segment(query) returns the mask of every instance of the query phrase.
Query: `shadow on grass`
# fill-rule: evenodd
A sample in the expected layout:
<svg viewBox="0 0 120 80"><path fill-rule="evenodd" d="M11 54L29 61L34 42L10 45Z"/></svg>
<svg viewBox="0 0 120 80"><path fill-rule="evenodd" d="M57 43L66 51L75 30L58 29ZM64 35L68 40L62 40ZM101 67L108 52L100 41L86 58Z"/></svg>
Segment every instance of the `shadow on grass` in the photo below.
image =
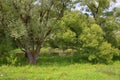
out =
<svg viewBox="0 0 120 80"><path fill-rule="evenodd" d="M87 61L79 60L78 60L73 56L61 56L47 55L43 55L39 57L37 63L38 61L37 65L42 66L56 66L54 65L59 66L65 66L73 64L79 63L83 64L81 63L85 64L83 63L89 63Z"/></svg>
<svg viewBox="0 0 120 80"><path fill-rule="evenodd" d="M75 63L73 60L73 57L67 56L52 56L48 55L50 56L43 56L39 57L37 65L45 66L49 66L52 65L50 66L55 65L63 66Z"/></svg>
<svg viewBox="0 0 120 80"><path fill-rule="evenodd" d="M75 63L80 64L87 64L85 63L91 64L95 64L93 63L88 61L87 59L77 55L76 57L76 55L72 56L66 56L52 55L41 55L38 57L37 64L34 66L46 66L44 67L49 66L65 66L73 64L77 64ZM17 66L25 66L30 65L27 59L27 57L26 59L24 55L18 57L16 62L15 63L15 64L8 63L8 62L3 59L2 58L2 63L0 60L0 66L4 65ZM100 63L103 64L105 63Z"/></svg>
<svg viewBox="0 0 120 80"><path fill-rule="evenodd" d="M52 55L41 55L38 57L37 64L34 66L64 66L73 64L78 63L82 63L80 64L84 63L82 64L87 63L88 63L88 62L84 60L84 62L82 58L81 60L77 58L75 57L77 56L66 56ZM3 58L0 62L0 66L4 65L17 66L23 66L30 65L27 59L27 57L26 59L24 55L20 55L22 56L17 56L17 59L15 63L14 64L11 62L15 60L7 61L6 58Z"/></svg>

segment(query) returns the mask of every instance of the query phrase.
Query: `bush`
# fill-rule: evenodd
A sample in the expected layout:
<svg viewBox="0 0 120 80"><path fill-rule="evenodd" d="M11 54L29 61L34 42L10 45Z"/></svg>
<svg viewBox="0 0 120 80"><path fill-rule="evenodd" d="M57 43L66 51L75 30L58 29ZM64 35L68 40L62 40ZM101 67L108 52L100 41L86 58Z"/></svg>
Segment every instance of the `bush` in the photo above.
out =
<svg viewBox="0 0 120 80"><path fill-rule="evenodd" d="M113 57L119 53L119 50L115 48L112 47L111 44L107 43L108 42L103 42L103 44L102 42L98 48L96 48L96 52L92 51L94 52L90 54L89 53L88 60L94 62L95 63L99 62L100 63L108 63L112 62ZM93 55L93 53L94 53L94 54Z"/></svg>
<svg viewBox="0 0 120 80"><path fill-rule="evenodd" d="M107 63L111 62L114 56L119 54L119 50L111 46L111 44L105 41L103 37L103 33L100 27L101 26L99 26L95 24L92 24L94 25L90 25L92 26L88 28L87 26L87 28L85 27L82 34L79 36L79 41L81 42L82 46L80 50L81 54L80 52L80 56L82 56L82 58L86 59L91 62L96 63Z"/></svg>
<svg viewBox="0 0 120 80"><path fill-rule="evenodd" d="M12 65L16 65L18 61L16 60L18 60L14 53L10 53L9 56L6 57L7 63L7 64Z"/></svg>
<svg viewBox="0 0 120 80"><path fill-rule="evenodd" d="M19 65L23 65L27 64L27 59L25 57L24 53L19 49L15 49L10 51L7 53L3 53L5 54L1 56L0 61L0 65L6 64L9 65L13 65L18 66Z"/></svg>

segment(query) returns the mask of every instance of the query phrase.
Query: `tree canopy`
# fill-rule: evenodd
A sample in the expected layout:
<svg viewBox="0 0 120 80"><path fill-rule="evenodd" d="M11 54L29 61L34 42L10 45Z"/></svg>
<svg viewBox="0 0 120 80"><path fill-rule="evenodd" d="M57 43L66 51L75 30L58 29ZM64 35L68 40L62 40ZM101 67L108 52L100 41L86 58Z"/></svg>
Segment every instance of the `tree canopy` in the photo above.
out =
<svg viewBox="0 0 120 80"><path fill-rule="evenodd" d="M108 62L112 60L115 55L119 56L120 42L120 35L119 31L120 27L120 8L115 8L111 11L106 11L109 9L111 0L36 0L1 0L0 3L0 38L1 44L0 49L1 49L0 53L4 52L5 50L3 50L4 46L2 45L6 44L12 47L20 48L24 53L26 57L29 61L29 63L34 64L36 64L36 61L39 56L40 51L43 46L44 48L44 44L48 44L50 45L45 45L54 48L58 48L63 50L70 49L76 50L79 55L85 57L88 61L97 62ZM77 10L73 9L76 4L80 4L82 6L87 6L85 11L91 13L90 15L86 13L82 13L82 11ZM7 49L8 52L10 50L8 49Z"/></svg>

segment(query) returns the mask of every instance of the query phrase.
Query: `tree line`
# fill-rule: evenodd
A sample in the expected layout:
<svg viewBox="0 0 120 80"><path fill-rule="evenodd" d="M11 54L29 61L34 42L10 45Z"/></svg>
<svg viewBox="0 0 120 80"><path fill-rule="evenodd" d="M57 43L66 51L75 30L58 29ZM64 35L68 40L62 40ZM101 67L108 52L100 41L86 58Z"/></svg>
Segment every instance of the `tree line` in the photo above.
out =
<svg viewBox="0 0 120 80"><path fill-rule="evenodd" d="M120 26L120 8L114 8L113 10L109 11L108 10L110 6L110 2L115 2L111 0L38 0L36 3L36 0L1 0L0 3L0 52L0 56L3 57L2 55L8 55L8 53L12 50L17 48L21 49L28 60L30 64L36 64L37 59L39 56L42 47L51 46L49 47L62 49L63 51L67 49L71 49L76 51L74 55L78 60L82 58L94 63L101 62L110 62L114 59L116 59L120 58L120 50L119 52L120 46L120 30L119 32ZM86 13L83 13L82 10L75 10L76 4L80 4L82 6L88 6L84 9L86 9Z"/></svg>

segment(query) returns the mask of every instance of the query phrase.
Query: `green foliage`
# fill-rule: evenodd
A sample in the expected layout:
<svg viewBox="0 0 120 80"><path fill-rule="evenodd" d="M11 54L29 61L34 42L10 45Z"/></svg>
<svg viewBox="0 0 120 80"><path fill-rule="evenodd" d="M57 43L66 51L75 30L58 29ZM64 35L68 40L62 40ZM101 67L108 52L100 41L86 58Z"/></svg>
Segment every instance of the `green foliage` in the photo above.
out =
<svg viewBox="0 0 120 80"><path fill-rule="evenodd" d="M108 63L112 61L113 57L114 56L118 54L119 54L119 50L112 47L110 43L106 42L105 41L103 37L103 32L101 28L99 28L101 27L95 24L92 24L94 25L90 25L92 26L88 28L88 27L83 29L83 33L80 35L79 40L81 42L82 46L80 49L82 52L81 54L85 55L84 57L88 58L88 60L93 62L94 63L100 62L104 63Z"/></svg>
<svg viewBox="0 0 120 80"><path fill-rule="evenodd" d="M108 42L103 42L99 48L100 51L98 55L97 56L99 57L99 61L104 62L108 62L108 63L112 61L113 57L119 54L120 52L118 49L112 47L111 44L107 43Z"/></svg>
<svg viewBox="0 0 120 80"><path fill-rule="evenodd" d="M105 24L104 22L102 26L101 26L104 32L104 36L107 41L113 45L111 46L117 47L118 49L119 44L116 38L118 38L117 35L119 35L119 30L120 26L119 25L120 23L115 20L117 19L113 16L108 16L110 17L106 17L105 22Z"/></svg>
<svg viewBox="0 0 120 80"><path fill-rule="evenodd" d="M0 45L0 54L4 55L4 53L7 53L11 50L15 48L15 46L12 40L12 39L9 38L9 37L6 37L2 38Z"/></svg>
<svg viewBox="0 0 120 80"><path fill-rule="evenodd" d="M49 41L50 45L54 45L52 46L57 47L64 49L64 50L68 48L72 48L76 46L78 43L78 38L77 40L78 36L82 33L82 26L85 26L90 25L85 23L88 22L93 23L94 21L93 19L93 21L90 19L89 18L86 22L87 17L84 15L78 13L80 12L74 11L70 12L66 11L64 17L59 21L57 25L58 25L58 28L56 32L54 34L53 32L53 37L51 37Z"/></svg>
<svg viewBox="0 0 120 80"><path fill-rule="evenodd" d="M59 40L58 42L60 42L56 45L59 45L60 48L65 49L68 47L73 45L75 41L75 35L76 37L75 33L68 29L68 30L63 33L59 33L58 32L57 37Z"/></svg>
<svg viewBox="0 0 120 80"><path fill-rule="evenodd" d="M77 51L74 56L75 56L74 60L78 62L83 59L83 60L87 60L94 63L108 63L112 62L113 57L115 56L119 56L119 50L112 45L116 43L111 42L113 41L112 40L116 39L116 41L119 41L119 38L114 36L114 39L111 37L109 36L113 36L115 30L119 28L118 24L113 22L114 23L110 23L112 19L109 16L109 20L107 17L106 20L106 25L102 26L102 27L95 22L92 18L87 18L87 16L86 15L78 14L79 13L74 11L72 12L66 13L62 19L58 24L60 24L59 26L60 31L58 30L53 38L51 38L49 42L51 44L49 45L54 45L55 47L62 48L64 50L70 48ZM108 42L105 40L108 36L109 39ZM106 35L106 38L103 37ZM109 42L113 43L113 44L109 44L111 43Z"/></svg>
<svg viewBox="0 0 120 80"><path fill-rule="evenodd" d="M27 36L27 32L25 28L25 27L20 20L17 21L13 23L15 24L11 23L9 24L10 28L9 27L10 35L10 36L16 39L18 39L22 37L23 36ZM17 27L16 28L16 26L17 26Z"/></svg>
<svg viewBox="0 0 120 80"><path fill-rule="evenodd" d="M72 31L76 33L76 35L79 35L80 34L82 29L81 28L79 25L86 19L86 16L78 14L78 12L66 12L64 17L62 19L64 26L68 28ZM68 17L69 17L69 18L68 19ZM81 18L82 18L82 19L81 20Z"/></svg>
<svg viewBox="0 0 120 80"><path fill-rule="evenodd" d="M6 57L7 63L9 65L15 65L17 61L17 57L15 57L15 54L11 53L10 54L10 55Z"/></svg>
<svg viewBox="0 0 120 80"><path fill-rule="evenodd" d="M50 47L45 47L41 48L41 55L48 54L50 54L52 52L52 48Z"/></svg>
<svg viewBox="0 0 120 80"><path fill-rule="evenodd" d="M99 63L97 62L102 63L110 63L112 61L113 57L114 56L118 54L119 52L119 50L112 47L110 46L112 45L106 42L104 42L100 45L99 46L98 48L94 48L94 51L90 49L87 49L92 52L91 55L88 51L88 60L93 62L94 63ZM96 52L95 53L95 51L96 51Z"/></svg>
<svg viewBox="0 0 120 80"><path fill-rule="evenodd" d="M92 47L97 47L102 40L103 42L103 39L102 34L103 34L101 29L98 25L94 24L92 25L90 26L92 27L84 27L83 32L79 37L79 40L82 44L83 42L83 47L87 47L92 46L90 47L94 46Z"/></svg>

